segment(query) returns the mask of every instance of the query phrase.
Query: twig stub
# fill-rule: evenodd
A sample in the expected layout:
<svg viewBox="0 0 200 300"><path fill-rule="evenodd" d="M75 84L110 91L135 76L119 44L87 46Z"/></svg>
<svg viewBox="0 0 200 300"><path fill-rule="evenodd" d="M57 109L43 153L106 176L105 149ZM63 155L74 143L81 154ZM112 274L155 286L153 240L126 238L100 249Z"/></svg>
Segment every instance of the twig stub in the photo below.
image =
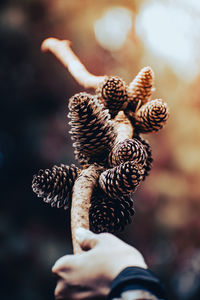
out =
<svg viewBox="0 0 200 300"><path fill-rule="evenodd" d="M56 56L59 61L63 64L65 68L67 68L76 81L81 85L86 88L91 88L95 89L104 81L105 77L106 76L96 76L91 74L83 65L80 61L78 57L74 54L70 46L71 42L68 40L59 40L55 38L49 38L45 40L44 40L41 46L41 50L44 52L50 52Z"/></svg>

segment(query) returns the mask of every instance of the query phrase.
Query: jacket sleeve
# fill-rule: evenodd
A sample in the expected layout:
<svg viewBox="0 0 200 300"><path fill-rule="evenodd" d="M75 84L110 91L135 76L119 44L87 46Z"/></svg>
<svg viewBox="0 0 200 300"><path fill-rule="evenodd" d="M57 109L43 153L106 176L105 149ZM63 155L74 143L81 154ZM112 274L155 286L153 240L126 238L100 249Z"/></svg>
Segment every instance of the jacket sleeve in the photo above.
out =
<svg viewBox="0 0 200 300"><path fill-rule="evenodd" d="M137 267L128 267L121 272L114 280L112 283L110 292L107 300L166 300L164 288L162 286L159 280L150 270Z"/></svg>

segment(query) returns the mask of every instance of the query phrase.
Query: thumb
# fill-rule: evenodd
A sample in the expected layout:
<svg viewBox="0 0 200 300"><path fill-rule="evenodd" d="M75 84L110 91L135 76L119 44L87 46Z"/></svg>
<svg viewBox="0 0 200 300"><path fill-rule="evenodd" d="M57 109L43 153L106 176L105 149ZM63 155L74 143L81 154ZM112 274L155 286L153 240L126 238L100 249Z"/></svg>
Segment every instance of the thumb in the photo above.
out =
<svg viewBox="0 0 200 300"><path fill-rule="evenodd" d="M75 237L82 249L86 251L91 249L95 247L98 242L98 236L99 235L95 234L89 230L85 229L81 227L80 227L75 230Z"/></svg>

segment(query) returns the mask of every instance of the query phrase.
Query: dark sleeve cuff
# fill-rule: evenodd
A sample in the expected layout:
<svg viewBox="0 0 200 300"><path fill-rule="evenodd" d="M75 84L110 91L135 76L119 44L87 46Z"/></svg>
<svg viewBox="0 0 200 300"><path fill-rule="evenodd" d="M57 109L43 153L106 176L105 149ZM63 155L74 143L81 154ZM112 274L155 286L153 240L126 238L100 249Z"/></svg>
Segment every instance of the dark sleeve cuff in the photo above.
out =
<svg viewBox="0 0 200 300"><path fill-rule="evenodd" d="M108 297L108 300L115 298L120 297L121 293L130 290L139 290L148 291L159 299L166 299L165 292L165 291L159 280L150 270L137 267L129 267L125 269L124 269L114 280L111 285L111 290Z"/></svg>

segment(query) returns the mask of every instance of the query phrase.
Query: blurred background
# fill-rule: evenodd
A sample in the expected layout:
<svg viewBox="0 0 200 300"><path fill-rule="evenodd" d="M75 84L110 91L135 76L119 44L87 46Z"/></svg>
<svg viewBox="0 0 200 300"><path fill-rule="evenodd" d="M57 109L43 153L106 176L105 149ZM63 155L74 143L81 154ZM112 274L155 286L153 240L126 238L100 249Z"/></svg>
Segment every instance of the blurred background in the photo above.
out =
<svg viewBox="0 0 200 300"><path fill-rule="evenodd" d="M169 292L169 299L194 300L199 299L200 289L200 115L200 0L162 0L158 1L126 0L83 0L8 0L0 2L0 88L1 92L0 127L0 178L1 188L0 231L1 243L0 250L1 280L0 299L33 300L53 299L54 280L51 274L51 267L58 257L72 252L70 232L70 216L65 211L51 208L33 193L31 187L32 176L41 168L48 168L61 163L69 164L74 163L72 144L68 131L68 99L75 93L83 90L52 55L40 53L40 45L44 39L51 36L72 41L72 48L91 72L97 75L118 75L129 83L142 67L150 65L155 73L155 91L152 98L162 98L168 103L171 113L167 125L161 132L144 136L152 144L154 163L150 175L140 187L134 197L135 215L131 224L119 236L142 251L150 267L164 282Z"/></svg>

